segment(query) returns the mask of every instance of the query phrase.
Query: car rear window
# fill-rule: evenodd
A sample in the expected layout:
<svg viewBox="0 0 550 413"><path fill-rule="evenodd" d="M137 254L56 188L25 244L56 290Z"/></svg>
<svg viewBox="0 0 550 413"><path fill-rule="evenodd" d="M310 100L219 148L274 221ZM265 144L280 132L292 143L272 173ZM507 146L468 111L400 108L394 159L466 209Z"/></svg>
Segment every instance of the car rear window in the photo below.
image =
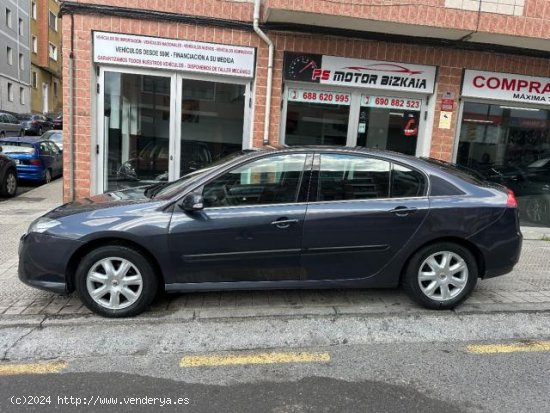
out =
<svg viewBox="0 0 550 413"><path fill-rule="evenodd" d="M445 172L453 175L469 183L476 185L483 185L487 182L484 177L476 172L468 168L462 166L431 158L423 158L424 160L437 167Z"/></svg>

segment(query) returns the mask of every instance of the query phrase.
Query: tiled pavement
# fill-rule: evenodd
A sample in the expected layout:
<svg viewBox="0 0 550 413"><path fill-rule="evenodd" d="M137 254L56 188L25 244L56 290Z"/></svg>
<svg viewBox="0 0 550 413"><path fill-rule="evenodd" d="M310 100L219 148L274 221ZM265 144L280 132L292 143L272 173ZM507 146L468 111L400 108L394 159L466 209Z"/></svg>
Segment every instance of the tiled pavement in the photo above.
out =
<svg viewBox="0 0 550 413"><path fill-rule="evenodd" d="M291 290L287 291L266 291L181 294L159 298L154 304L149 316L153 315L165 317L175 314L191 318L275 316L281 315L292 316L410 312L422 311L399 290L324 290L306 291ZM17 249L19 237L23 234L31 221L61 202L62 181L57 181L35 189L14 199L0 203L0 320L14 320L24 316L62 317L67 316L79 317L89 313L76 294L62 296L33 289L21 284L17 278ZM550 242L526 240L520 262L512 274L480 282L472 295L457 311L475 312L480 311L550 311Z"/></svg>

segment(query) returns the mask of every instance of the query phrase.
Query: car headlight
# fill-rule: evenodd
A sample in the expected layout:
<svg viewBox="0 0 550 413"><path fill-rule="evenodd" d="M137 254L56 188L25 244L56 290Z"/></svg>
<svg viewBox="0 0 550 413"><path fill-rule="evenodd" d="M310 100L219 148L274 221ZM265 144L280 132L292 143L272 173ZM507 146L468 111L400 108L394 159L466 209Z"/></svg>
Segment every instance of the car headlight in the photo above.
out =
<svg viewBox="0 0 550 413"><path fill-rule="evenodd" d="M31 224L27 232L28 233L36 232L37 233L43 233L52 228L57 226L61 224L61 222L53 219L42 217L43 218L39 218L32 223Z"/></svg>

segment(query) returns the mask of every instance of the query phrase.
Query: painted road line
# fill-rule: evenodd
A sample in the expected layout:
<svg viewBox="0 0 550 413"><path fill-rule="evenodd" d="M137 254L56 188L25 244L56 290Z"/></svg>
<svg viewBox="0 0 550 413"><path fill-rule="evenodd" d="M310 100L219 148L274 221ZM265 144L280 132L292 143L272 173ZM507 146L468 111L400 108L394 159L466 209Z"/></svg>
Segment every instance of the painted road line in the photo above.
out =
<svg viewBox="0 0 550 413"><path fill-rule="evenodd" d="M324 362L330 362L330 354L327 352L268 352L264 353L237 354L219 355L187 356L180 360L180 367L224 366L229 365L263 364L286 363Z"/></svg>
<svg viewBox="0 0 550 413"><path fill-rule="evenodd" d="M66 368L67 363L63 362L56 362L52 363L40 363L18 364L6 364L0 363L0 376L22 375L25 374L47 374L58 373L62 370Z"/></svg>
<svg viewBox="0 0 550 413"><path fill-rule="evenodd" d="M539 342L529 342L521 343L501 344L475 345L470 345L466 348L469 353L480 354L508 353L521 352L529 352L546 351L550 351L550 341L541 341Z"/></svg>

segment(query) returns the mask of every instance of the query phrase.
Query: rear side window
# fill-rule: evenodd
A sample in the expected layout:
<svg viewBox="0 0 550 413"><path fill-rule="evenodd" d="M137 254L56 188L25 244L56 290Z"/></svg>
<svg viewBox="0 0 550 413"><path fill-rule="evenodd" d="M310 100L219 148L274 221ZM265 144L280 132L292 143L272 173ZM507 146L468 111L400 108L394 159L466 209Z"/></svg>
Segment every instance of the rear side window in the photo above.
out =
<svg viewBox="0 0 550 413"><path fill-rule="evenodd" d="M390 163L386 161L362 156L357 156L341 154L321 154L318 194L317 201L324 201L387 198L389 197L390 167Z"/></svg>
<svg viewBox="0 0 550 413"><path fill-rule="evenodd" d="M426 187L427 185L425 177L418 171L397 164L393 164L391 180L391 198L416 197L424 196L426 192Z"/></svg>
<svg viewBox="0 0 550 413"><path fill-rule="evenodd" d="M464 195L464 192L451 183L437 176L433 175L430 177L431 183L430 196L447 196L460 195Z"/></svg>
<svg viewBox="0 0 550 413"><path fill-rule="evenodd" d="M483 185L485 180L483 176L476 171L462 166L435 159L431 159L423 158L433 166L437 166L437 167L445 172L453 175L469 183L476 185Z"/></svg>
<svg viewBox="0 0 550 413"><path fill-rule="evenodd" d="M52 155L50 147L47 142L41 142L39 146L40 152L43 155Z"/></svg>

